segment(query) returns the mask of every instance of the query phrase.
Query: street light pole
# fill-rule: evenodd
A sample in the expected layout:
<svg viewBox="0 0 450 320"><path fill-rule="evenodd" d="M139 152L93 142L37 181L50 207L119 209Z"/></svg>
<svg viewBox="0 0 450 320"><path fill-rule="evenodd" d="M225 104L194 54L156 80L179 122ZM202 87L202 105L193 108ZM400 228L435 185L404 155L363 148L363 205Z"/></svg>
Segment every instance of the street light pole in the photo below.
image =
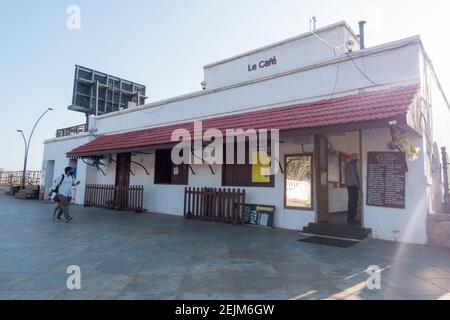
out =
<svg viewBox="0 0 450 320"><path fill-rule="evenodd" d="M38 119L34 125L27 142L23 130L17 130L17 132L21 133L24 142L25 148L24 162L22 179L21 184L22 184L22 188L25 188L26 178L26 173L28 157L29 149L32 137L37 125L40 121L45 115L48 111L52 111L54 109L50 108L49 108L45 110L45 111Z"/></svg>

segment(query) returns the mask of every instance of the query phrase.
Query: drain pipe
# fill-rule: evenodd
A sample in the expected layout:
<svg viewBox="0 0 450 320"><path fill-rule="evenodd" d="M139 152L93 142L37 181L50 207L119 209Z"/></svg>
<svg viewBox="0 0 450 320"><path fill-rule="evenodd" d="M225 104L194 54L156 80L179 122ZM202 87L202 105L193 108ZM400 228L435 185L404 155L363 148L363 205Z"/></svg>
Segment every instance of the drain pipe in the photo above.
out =
<svg viewBox="0 0 450 320"><path fill-rule="evenodd" d="M366 21L359 21L359 35L360 45L360 49L364 49L365 47L365 39L364 26L366 23Z"/></svg>

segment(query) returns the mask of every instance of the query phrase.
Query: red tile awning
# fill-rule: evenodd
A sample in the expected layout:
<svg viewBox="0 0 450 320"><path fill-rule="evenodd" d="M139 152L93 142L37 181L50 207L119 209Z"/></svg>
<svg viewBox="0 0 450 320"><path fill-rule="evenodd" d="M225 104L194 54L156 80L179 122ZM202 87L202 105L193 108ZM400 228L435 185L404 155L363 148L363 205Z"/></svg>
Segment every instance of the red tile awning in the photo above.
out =
<svg viewBox="0 0 450 320"><path fill-rule="evenodd" d="M300 129L310 129L364 123L369 121L386 120L406 115L418 91L418 85L411 85L376 91L364 92L358 94L314 102L242 113L206 119L202 120L203 131L212 128L218 129L225 133L226 129L279 129L279 132ZM152 128L137 131L99 136L94 140L67 153L67 157L85 157L110 153L114 151L126 152L134 151L147 147L172 143L171 138L172 132L176 129L185 128L193 135L194 121L189 122Z"/></svg>

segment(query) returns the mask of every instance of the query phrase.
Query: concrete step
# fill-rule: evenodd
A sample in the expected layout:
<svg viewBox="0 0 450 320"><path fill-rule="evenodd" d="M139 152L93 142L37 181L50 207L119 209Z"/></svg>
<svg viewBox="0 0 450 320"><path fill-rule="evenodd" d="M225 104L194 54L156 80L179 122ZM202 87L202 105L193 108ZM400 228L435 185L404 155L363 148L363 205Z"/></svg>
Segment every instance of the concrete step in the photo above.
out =
<svg viewBox="0 0 450 320"><path fill-rule="evenodd" d="M311 223L306 227L309 228L317 228L329 230L334 230L344 232L354 233L371 234L372 230L368 228L364 228L356 225L343 225L339 224L321 223Z"/></svg>
<svg viewBox="0 0 450 320"><path fill-rule="evenodd" d="M330 237L344 239L348 239L361 241L366 239L371 236L371 229L363 228L356 226L335 225L322 223L316 224L317 223L312 223L305 227L304 227L301 233L311 235Z"/></svg>

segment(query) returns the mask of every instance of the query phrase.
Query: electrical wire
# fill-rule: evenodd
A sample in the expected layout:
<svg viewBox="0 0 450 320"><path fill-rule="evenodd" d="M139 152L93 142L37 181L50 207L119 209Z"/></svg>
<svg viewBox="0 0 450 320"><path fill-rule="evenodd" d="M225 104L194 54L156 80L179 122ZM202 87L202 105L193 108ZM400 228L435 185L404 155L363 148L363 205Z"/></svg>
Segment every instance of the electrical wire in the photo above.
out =
<svg viewBox="0 0 450 320"><path fill-rule="evenodd" d="M347 53L345 54L349 57L353 64L362 76L364 76L369 82L375 86L379 86L379 84L378 84L371 79L362 71L358 65L354 60L349 53Z"/></svg>
<svg viewBox="0 0 450 320"><path fill-rule="evenodd" d="M286 9L276 0L272 0L284 13L288 16L297 24L301 25L300 23L297 19L297 18L290 14L290 12Z"/></svg>
<svg viewBox="0 0 450 320"><path fill-rule="evenodd" d="M339 77L340 71L341 63L338 63L337 67L336 68L336 76L333 89L331 94L330 95L328 99L329 100L333 98L335 93L336 93L337 86L339 81Z"/></svg>
<svg viewBox="0 0 450 320"><path fill-rule="evenodd" d="M297 24L300 26L302 26L304 25L285 8L280 4L278 0L272 0L281 10ZM311 33L331 49L333 50L333 53L336 57L336 47L331 44L313 31L314 30L310 30Z"/></svg>
<svg viewBox="0 0 450 320"><path fill-rule="evenodd" d="M215 21L216 20L211 19L210 15L205 14L201 12L198 8L188 1L186 0L179 0L182 2L187 6L193 11L197 13L199 15L206 19L211 23L215 25L215 26L219 28L223 31L227 31L227 28L220 24Z"/></svg>

